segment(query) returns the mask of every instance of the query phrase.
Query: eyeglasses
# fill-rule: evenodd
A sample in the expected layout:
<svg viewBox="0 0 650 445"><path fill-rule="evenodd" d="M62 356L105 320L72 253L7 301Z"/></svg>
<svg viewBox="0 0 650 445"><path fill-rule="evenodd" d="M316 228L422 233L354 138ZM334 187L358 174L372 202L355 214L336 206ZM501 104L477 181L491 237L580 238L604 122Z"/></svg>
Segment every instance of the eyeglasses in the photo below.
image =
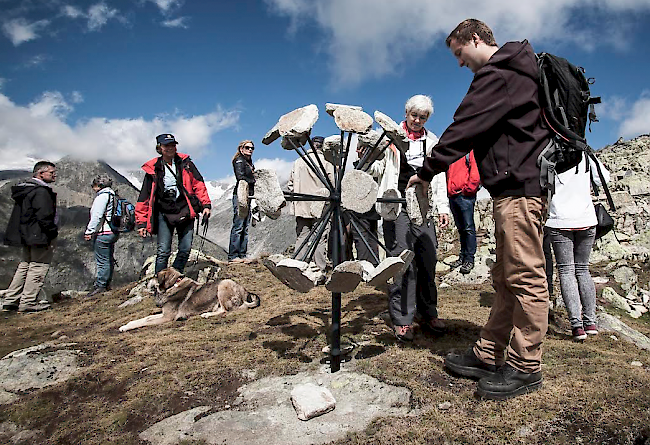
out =
<svg viewBox="0 0 650 445"><path fill-rule="evenodd" d="M252 146L245 146L242 148L247 149L253 151L254 149L254 147Z"/></svg>

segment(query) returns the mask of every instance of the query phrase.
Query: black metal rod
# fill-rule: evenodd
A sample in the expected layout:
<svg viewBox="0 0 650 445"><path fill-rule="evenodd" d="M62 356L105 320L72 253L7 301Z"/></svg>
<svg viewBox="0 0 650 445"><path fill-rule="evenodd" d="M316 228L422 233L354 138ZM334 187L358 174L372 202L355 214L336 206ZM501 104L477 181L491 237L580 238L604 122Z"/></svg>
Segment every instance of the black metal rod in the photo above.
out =
<svg viewBox="0 0 650 445"><path fill-rule="evenodd" d="M404 198L377 198L377 200L375 201L382 203L393 203L406 204L406 199Z"/></svg>
<svg viewBox="0 0 650 445"><path fill-rule="evenodd" d="M331 192L333 192L333 188L331 183L327 177L326 172L321 172L309 157L306 151L304 153L300 151L301 146L296 145L292 138L287 138L295 150L301 158L308 166L317 176L326 188Z"/></svg>
<svg viewBox="0 0 650 445"><path fill-rule="evenodd" d="M340 340L341 308L341 293L332 292L332 306L331 343L330 353L331 359L331 372L333 373L340 370L341 357ZM331 234L333 239L332 250L332 259L334 267L340 264L341 256L340 247L341 249L341 236L339 222L341 209L340 202L334 204L334 210L331 219Z"/></svg>
<svg viewBox="0 0 650 445"><path fill-rule="evenodd" d="M326 178L331 190L335 189L334 188L334 187L328 175L327 176L327 171L322 162L318 153L318 150L315 149L312 139L308 136L308 142L313 152L320 167L324 173L325 178Z"/></svg>
<svg viewBox="0 0 650 445"><path fill-rule="evenodd" d="M365 164L368 160L377 150L382 140L385 137L386 133L385 129L375 145L371 148L371 150L366 151L357 165L356 169L362 170ZM371 162L368 162L368 165L371 165Z"/></svg>
<svg viewBox="0 0 650 445"><path fill-rule="evenodd" d="M348 140L346 146L344 157L343 161L340 175L342 180L343 176L344 176L347 164L348 157L350 149L352 133L348 133Z"/></svg>
<svg viewBox="0 0 650 445"><path fill-rule="evenodd" d="M319 219L318 224L318 231L314 240L310 244L305 255L303 256L302 261L309 263L311 262L320 242L322 236L327 227L328 221L328 217Z"/></svg>
<svg viewBox="0 0 650 445"><path fill-rule="evenodd" d="M361 229L359 226L356 215L350 212L350 222L353 228L357 233L368 250L377 263L378 264L381 262L377 255L373 251L369 243L365 238ZM367 231L372 235L371 231Z"/></svg>
<svg viewBox="0 0 650 445"><path fill-rule="evenodd" d="M312 227L308 235L303 241L300 246L296 248L294 252L293 259L296 259L299 253L304 247L313 235L318 229L318 224L312 225ZM331 214L333 207L331 202L326 209L323 215L319 221L325 220L325 221L329 218L329 214Z"/></svg>
<svg viewBox="0 0 650 445"><path fill-rule="evenodd" d="M371 235L371 236L386 253L389 254L389 252L385 245L381 242L377 236L370 231L367 232ZM357 220L358 223L358 217L354 214L350 214L351 218Z"/></svg>

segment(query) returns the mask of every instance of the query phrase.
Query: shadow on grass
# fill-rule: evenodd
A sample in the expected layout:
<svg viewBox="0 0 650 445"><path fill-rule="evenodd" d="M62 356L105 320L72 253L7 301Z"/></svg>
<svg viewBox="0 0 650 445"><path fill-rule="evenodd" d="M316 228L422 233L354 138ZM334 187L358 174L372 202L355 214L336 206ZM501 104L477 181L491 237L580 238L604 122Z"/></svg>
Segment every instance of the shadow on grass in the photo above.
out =
<svg viewBox="0 0 650 445"><path fill-rule="evenodd" d="M490 292L481 292L480 295L479 303L481 307L492 307L496 293Z"/></svg>

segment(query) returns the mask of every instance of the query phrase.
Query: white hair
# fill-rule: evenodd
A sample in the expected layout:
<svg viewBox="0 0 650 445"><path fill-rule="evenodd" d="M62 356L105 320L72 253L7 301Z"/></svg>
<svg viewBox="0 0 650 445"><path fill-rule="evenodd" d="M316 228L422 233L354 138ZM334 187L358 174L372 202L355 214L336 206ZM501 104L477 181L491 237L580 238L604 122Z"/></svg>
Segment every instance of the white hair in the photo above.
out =
<svg viewBox="0 0 650 445"><path fill-rule="evenodd" d="M405 105L405 113L407 114L413 111L426 113L429 118L433 113L433 102L431 97L425 95L416 95L409 98Z"/></svg>

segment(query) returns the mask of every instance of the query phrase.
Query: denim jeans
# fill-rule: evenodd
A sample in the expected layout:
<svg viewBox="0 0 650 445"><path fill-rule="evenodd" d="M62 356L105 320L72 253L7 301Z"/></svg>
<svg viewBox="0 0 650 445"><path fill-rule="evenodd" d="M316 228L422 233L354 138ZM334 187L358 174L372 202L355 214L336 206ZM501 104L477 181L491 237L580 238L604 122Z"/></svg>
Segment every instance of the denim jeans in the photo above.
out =
<svg viewBox="0 0 650 445"><path fill-rule="evenodd" d="M113 233L108 233L106 234L98 234L95 239L94 244L94 250L96 262L96 270L97 268L96 279L94 285L95 288L107 288L110 284L113 276L114 268L114 245L118 238L118 235Z"/></svg>
<svg viewBox="0 0 650 445"><path fill-rule="evenodd" d="M595 324L596 294L595 285L589 271L589 258L595 238L595 227L583 230L568 230L549 228L559 275L562 295L568 314L572 329Z"/></svg>
<svg viewBox="0 0 650 445"><path fill-rule="evenodd" d="M175 229L178 236L178 253L172 265L172 267L182 273L190 255L193 238L193 226L194 220L190 219L186 222L177 226L172 226L167 223L162 213L158 212L158 219L157 252L155 271L157 273L168 267L168 261L171 254L172 236Z"/></svg>
<svg viewBox="0 0 650 445"><path fill-rule="evenodd" d="M476 196L469 197L459 194L449 198L450 208L457 228L460 236L460 240L461 248L459 257L461 261L473 263L477 247L475 223L474 222L474 209Z"/></svg>
<svg viewBox="0 0 650 445"><path fill-rule="evenodd" d="M238 258L246 258L248 239L248 228L252 214L249 212L245 219L239 218L237 210L237 196L233 195L232 201L233 207L233 220L230 238L228 257L228 260L232 260Z"/></svg>

